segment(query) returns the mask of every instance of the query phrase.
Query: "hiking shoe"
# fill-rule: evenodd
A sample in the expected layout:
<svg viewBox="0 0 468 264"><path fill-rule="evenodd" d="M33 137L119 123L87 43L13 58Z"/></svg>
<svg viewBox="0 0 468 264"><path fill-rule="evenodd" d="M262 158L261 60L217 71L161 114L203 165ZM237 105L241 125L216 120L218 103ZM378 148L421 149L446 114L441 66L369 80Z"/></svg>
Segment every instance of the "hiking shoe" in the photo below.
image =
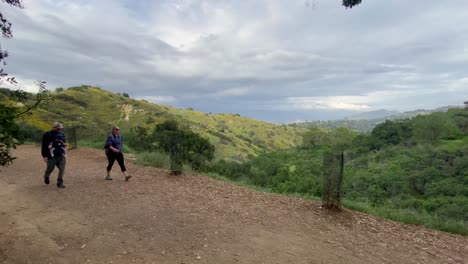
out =
<svg viewBox="0 0 468 264"><path fill-rule="evenodd" d="M57 183L57 187L60 188L65 188L65 186L62 182L58 182L60 183Z"/></svg>
<svg viewBox="0 0 468 264"><path fill-rule="evenodd" d="M44 177L44 183L48 185L49 183L50 185L50 181L49 177Z"/></svg>
<svg viewBox="0 0 468 264"><path fill-rule="evenodd" d="M111 176L109 175L105 177L105 180L113 180Z"/></svg>
<svg viewBox="0 0 468 264"><path fill-rule="evenodd" d="M125 175L125 181L128 181L132 176L131 175L127 175L126 177Z"/></svg>

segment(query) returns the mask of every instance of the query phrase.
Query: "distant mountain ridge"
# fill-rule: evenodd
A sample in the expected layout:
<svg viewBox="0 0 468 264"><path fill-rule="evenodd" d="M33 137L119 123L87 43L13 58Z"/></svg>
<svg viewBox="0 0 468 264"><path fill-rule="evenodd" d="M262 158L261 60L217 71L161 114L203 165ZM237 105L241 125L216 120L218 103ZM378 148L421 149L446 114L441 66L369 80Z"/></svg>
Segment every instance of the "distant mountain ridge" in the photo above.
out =
<svg viewBox="0 0 468 264"><path fill-rule="evenodd" d="M387 119L393 119L391 120L397 119L401 119L414 117L418 115L424 115L436 112L447 112L449 109L454 108L462 108L462 106L442 106L444 107L440 107L433 109L428 110L424 109L419 109L411 111L404 112L396 115L392 115L387 117Z"/></svg>
<svg viewBox="0 0 468 264"><path fill-rule="evenodd" d="M401 119L410 118L420 115L425 115L430 114L436 112L445 112L449 109L454 108L461 108L464 106L445 106L429 110L421 109L400 113L397 111L393 111L382 109L374 111L366 112L350 116L344 119L338 120L325 120L311 121L294 124L302 128L317 127L325 129L333 129L339 127L345 127L358 132L367 133L371 131L376 125L385 121L386 120L397 120Z"/></svg>
<svg viewBox="0 0 468 264"><path fill-rule="evenodd" d="M374 119L383 118L390 116L394 116L400 114L400 112L398 111L394 111L382 109L381 109L373 111L365 112L364 112L350 116L345 118L347 120L370 120Z"/></svg>

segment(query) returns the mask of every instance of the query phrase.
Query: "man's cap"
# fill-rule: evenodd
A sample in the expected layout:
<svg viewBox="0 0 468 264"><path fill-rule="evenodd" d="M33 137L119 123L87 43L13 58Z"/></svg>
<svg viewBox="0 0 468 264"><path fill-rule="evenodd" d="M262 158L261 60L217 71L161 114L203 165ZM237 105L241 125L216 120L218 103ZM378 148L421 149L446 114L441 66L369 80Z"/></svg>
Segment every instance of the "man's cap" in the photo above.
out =
<svg viewBox="0 0 468 264"><path fill-rule="evenodd" d="M62 123L58 122L56 122L53 124L53 128L63 128L63 127Z"/></svg>

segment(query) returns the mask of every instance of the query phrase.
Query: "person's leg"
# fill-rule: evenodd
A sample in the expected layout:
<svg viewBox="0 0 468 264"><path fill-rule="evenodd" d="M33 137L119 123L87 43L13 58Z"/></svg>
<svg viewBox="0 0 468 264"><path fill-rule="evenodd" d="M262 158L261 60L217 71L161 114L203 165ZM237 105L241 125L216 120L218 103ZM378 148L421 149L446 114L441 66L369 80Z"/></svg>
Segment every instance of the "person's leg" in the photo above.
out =
<svg viewBox="0 0 468 264"><path fill-rule="evenodd" d="M106 169L106 174L107 172L105 179L108 180L112 180L111 175L110 177L110 172L112 168L116 158L114 153L109 153L106 155L108 160L108 165Z"/></svg>
<svg viewBox="0 0 468 264"><path fill-rule="evenodd" d="M125 178L126 181L128 181L132 176L127 173L124 160L124 157L122 153L119 153L117 157L116 158L119 165L121 169L122 173Z"/></svg>
<svg viewBox="0 0 468 264"><path fill-rule="evenodd" d="M57 186L61 188L65 188L64 184L63 183L63 177L65 172L66 162L66 157L58 155L57 155L55 159L56 159L56 165L59 171L57 181Z"/></svg>
<svg viewBox="0 0 468 264"><path fill-rule="evenodd" d="M49 184L50 182L50 178L49 178L55 167L55 159L53 158L49 158L47 162L47 165L46 170L44 174L44 180L45 184Z"/></svg>
<svg viewBox="0 0 468 264"><path fill-rule="evenodd" d="M117 157L116 158L117 161L120 167L122 172L124 173L126 170L126 168L124 162L124 157L122 153L118 153Z"/></svg>

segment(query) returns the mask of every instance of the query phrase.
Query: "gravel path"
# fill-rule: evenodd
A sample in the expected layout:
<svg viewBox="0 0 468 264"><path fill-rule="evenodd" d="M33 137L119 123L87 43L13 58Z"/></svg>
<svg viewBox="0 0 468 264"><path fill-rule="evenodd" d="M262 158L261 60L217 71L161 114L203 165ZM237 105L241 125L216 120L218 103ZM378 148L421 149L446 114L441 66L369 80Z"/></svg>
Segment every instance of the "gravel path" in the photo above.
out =
<svg viewBox="0 0 468 264"><path fill-rule="evenodd" d="M150 167L137 166L127 160L128 169L134 177L127 183L114 166L113 181L104 181L106 161L103 151L83 148L69 151L65 179L66 189L56 189L54 177L50 185L44 185L42 176L45 165L40 156L39 148L32 146L21 146L14 152L18 158L13 165L0 170L0 263L210 263L296 263L468 263L468 237L430 230L418 226L406 225L348 210L340 213L331 213L321 209L318 202L256 191L215 180L205 176L186 174L179 176L171 176L168 171Z"/></svg>

